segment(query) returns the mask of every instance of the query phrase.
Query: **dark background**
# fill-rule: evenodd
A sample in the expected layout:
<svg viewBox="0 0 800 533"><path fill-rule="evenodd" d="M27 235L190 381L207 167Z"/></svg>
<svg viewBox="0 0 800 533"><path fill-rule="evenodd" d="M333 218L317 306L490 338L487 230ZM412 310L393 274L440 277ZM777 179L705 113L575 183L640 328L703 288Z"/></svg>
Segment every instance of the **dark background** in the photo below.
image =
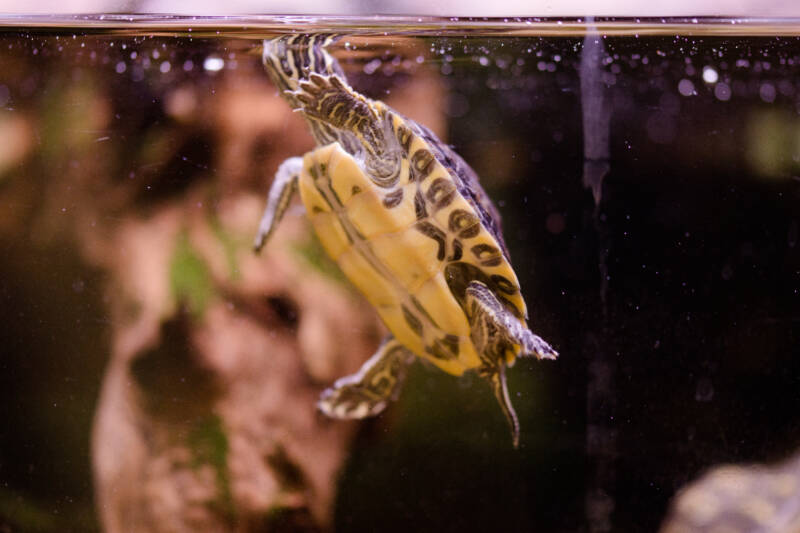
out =
<svg viewBox="0 0 800 533"><path fill-rule="evenodd" d="M470 50L447 79L460 114L466 100L468 112L450 120L449 142L478 170L488 193L502 206L505 236L530 309L532 328L561 351L557 362L520 361L510 375L510 389L523 426L521 450L511 450L502 418L483 382L462 386L432 370L419 368L388 425L366 426L343 480L336 521L341 530L423 530L588 531L586 495L601 488L612 500L611 531L654 531L676 490L718 462L778 461L800 447L800 251L797 246L800 198L800 161L797 70L799 47L797 39L606 38L606 94L611 107L610 170L604 182L599 209L581 181L583 165L578 39L463 40L437 41L436 49ZM733 93L728 101L719 100L701 77L703 67L711 65ZM696 94L685 97L677 90L681 79L692 80ZM760 97L764 83L776 88L772 103ZM489 65L476 69L482 52ZM364 506L379 494L382 504Z"/></svg>

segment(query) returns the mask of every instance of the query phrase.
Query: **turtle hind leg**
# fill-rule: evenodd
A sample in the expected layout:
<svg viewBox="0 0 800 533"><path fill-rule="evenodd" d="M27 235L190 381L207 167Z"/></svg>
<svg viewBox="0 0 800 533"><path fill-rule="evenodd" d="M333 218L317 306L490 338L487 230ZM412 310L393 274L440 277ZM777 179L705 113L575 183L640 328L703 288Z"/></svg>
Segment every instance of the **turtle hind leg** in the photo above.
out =
<svg viewBox="0 0 800 533"><path fill-rule="evenodd" d="M343 419L358 419L376 415L383 411L389 402L395 399L405 378L409 364L414 360L414 355L398 341L392 337L388 337L369 360L365 362L357 373L341 378L330 388L323 392L318 403L318 408L329 417Z"/></svg>
<svg viewBox="0 0 800 533"><path fill-rule="evenodd" d="M519 423L508 393L505 372L507 351L514 345L521 346L521 353L532 354L539 358L554 358L558 355L548 344L522 325L512 312L506 309L491 290L484 284L478 281L472 281L466 289L466 307L472 331L472 339L484 364L479 373L488 378L492 385L493 391L510 426L514 448L518 447L520 430Z"/></svg>
<svg viewBox="0 0 800 533"><path fill-rule="evenodd" d="M466 299L467 307L473 317L470 321L481 320L490 328L497 331L497 341L509 341L512 344L520 346L519 356L533 356L539 359L556 359L559 353L540 337L534 334L527 328L507 309L503 305L486 285L479 281L472 281L466 289ZM485 326L479 331L486 331ZM485 342L491 341L488 338Z"/></svg>
<svg viewBox="0 0 800 533"><path fill-rule="evenodd" d="M267 205L259 227L257 235L254 241L254 248L257 253L271 236L284 214L297 188L297 183L302 170L303 160L299 157L292 157L283 162L277 171L268 195Z"/></svg>

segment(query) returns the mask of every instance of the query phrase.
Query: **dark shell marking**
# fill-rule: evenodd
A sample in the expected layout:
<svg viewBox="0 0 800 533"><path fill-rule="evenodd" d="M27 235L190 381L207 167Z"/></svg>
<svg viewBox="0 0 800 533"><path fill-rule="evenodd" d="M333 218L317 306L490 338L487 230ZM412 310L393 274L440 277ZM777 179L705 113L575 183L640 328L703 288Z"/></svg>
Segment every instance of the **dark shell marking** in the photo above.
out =
<svg viewBox="0 0 800 533"><path fill-rule="evenodd" d="M432 204L436 210L442 209L451 203L456 193L455 187L452 180L442 177L440 177L435 179L428 189L426 196L428 202Z"/></svg>
<svg viewBox="0 0 800 533"><path fill-rule="evenodd" d="M421 191L419 189L415 194L414 202L416 217L419 221L420 220L428 217L428 214L425 202L425 200Z"/></svg>
<svg viewBox="0 0 800 533"><path fill-rule="evenodd" d="M522 312L510 301L502 295L515 295L519 290L510 280L500 275L489 276L480 268L470 263L456 261L445 265L445 280L451 292L462 308L465 308L466 296L466 290L470 282L477 280L481 282L494 292L499 301L518 318L523 319Z"/></svg>
<svg viewBox="0 0 800 533"><path fill-rule="evenodd" d="M454 239L452 243L452 247L453 251L451 256L447 259L450 261L458 261L462 258L463 254L463 248L462 244L458 239Z"/></svg>
<svg viewBox="0 0 800 533"><path fill-rule="evenodd" d="M423 148L415 151L410 160L411 166L410 180L413 181L422 182L432 171L434 167L435 161L433 154L428 150Z"/></svg>
<svg viewBox="0 0 800 533"><path fill-rule="evenodd" d="M471 248L472 253L480 263L481 265L489 267L499 266L503 259L499 250L494 246L484 243L480 243Z"/></svg>
<svg viewBox="0 0 800 533"><path fill-rule="evenodd" d="M385 207L390 209L400 205L403 199L404 192L402 187L391 192L385 196L383 200L383 204Z"/></svg>
<svg viewBox="0 0 800 533"><path fill-rule="evenodd" d="M435 358L445 360L452 360L457 358L459 353L459 340L457 336L451 334L447 334L439 339L434 340L433 344L425 347L426 353L427 353Z"/></svg>
<svg viewBox="0 0 800 533"><path fill-rule="evenodd" d="M477 236L480 231L480 222L476 216L463 209L455 209L450 214L448 223L449 229L452 233L457 233L460 238L467 239Z"/></svg>
<svg viewBox="0 0 800 533"><path fill-rule="evenodd" d="M409 327L416 335L421 337L423 332L423 324L405 305L401 305L401 309L403 314L404 319Z"/></svg>
<svg viewBox="0 0 800 533"><path fill-rule="evenodd" d="M417 223L414 227L418 231L437 242L438 246L437 259L440 261L444 260L446 252L446 235L442 230L431 223L426 221L422 221Z"/></svg>
<svg viewBox="0 0 800 533"><path fill-rule="evenodd" d="M514 295L519 292L519 288L506 278L497 274L493 274L490 278L493 287L498 291L508 295Z"/></svg>
<svg viewBox="0 0 800 533"><path fill-rule="evenodd" d="M407 155L410 145L411 141L413 137L410 129L404 125L401 124L396 131L396 137L398 142L403 149ZM403 118L400 120L409 120L404 118Z"/></svg>

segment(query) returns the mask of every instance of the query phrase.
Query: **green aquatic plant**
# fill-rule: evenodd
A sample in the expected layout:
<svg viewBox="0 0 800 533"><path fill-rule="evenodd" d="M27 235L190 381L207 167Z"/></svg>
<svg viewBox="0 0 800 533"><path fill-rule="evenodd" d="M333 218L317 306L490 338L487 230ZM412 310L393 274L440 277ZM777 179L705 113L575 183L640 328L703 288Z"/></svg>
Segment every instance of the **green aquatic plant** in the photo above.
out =
<svg viewBox="0 0 800 533"><path fill-rule="evenodd" d="M186 306L192 315L199 316L203 314L209 301L213 295L212 281L208 266L191 244L187 233L183 231L177 240L170 264L169 277L171 293L175 300Z"/></svg>

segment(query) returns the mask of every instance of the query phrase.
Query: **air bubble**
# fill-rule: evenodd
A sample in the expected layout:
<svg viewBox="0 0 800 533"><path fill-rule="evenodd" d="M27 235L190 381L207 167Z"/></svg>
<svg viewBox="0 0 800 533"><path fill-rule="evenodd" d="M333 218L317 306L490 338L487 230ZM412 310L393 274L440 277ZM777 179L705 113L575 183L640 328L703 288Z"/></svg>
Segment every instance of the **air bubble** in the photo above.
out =
<svg viewBox="0 0 800 533"><path fill-rule="evenodd" d="M678 86L678 90L681 95L685 96L689 96L696 95L694 84L691 80L683 78L679 81Z"/></svg>
<svg viewBox="0 0 800 533"><path fill-rule="evenodd" d="M762 100L766 103L771 103L775 101L776 95L776 91L775 87L772 83L766 82L761 85L759 89L759 95Z"/></svg>
<svg viewBox="0 0 800 533"><path fill-rule="evenodd" d="M732 92L730 87L724 82L720 82L715 86L714 91L714 95L718 100L723 101L728 101L731 97Z"/></svg>
<svg viewBox="0 0 800 533"><path fill-rule="evenodd" d="M204 60L203 67L206 71L215 72L221 70L224 66L224 61L222 58L214 56L209 56Z"/></svg>
<svg viewBox="0 0 800 533"><path fill-rule="evenodd" d="M717 82L719 78L717 71L713 67L707 66L703 68L702 76L704 81L709 84L713 84Z"/></svg>
<svg viewBox="0 0 800 533"><path fill-rule="evenodd" d="M377 58L370 61L364 65L363 70L366 75L371 75L381 66L382 62L380 59Z"/></svg>

